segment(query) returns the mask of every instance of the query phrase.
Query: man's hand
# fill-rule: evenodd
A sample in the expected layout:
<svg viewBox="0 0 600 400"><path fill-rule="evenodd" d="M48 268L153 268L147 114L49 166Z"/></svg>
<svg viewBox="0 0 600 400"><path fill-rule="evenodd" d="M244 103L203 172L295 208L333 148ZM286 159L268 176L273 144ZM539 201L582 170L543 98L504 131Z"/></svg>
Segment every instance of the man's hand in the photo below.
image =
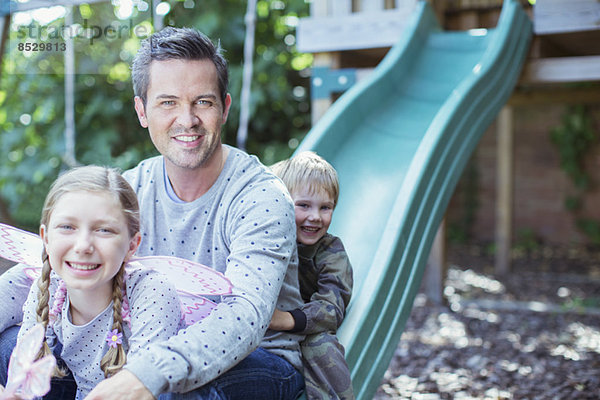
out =
<svg viewBox="0 0 600 400"><path fill-rule="evenodd" d="M281 311L276 309L272 317L269 327L270 329L280 331L284 331L293 330L295 323L294 318L290 312Z"/></svg>
<svg viewBox="0 0 600 400"><path fill-rule="evenodd" d="M151 392L150 392L134 374L126 370L121 370L120 372L98 384L85 398L84 400L151 400L155 399Z"/></svg>

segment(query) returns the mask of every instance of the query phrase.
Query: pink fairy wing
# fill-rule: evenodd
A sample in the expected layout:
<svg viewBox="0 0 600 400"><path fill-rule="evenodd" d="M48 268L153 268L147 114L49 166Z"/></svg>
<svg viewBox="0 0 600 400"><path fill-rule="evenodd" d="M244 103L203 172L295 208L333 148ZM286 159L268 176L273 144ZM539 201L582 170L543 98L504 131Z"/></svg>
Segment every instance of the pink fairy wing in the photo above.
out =
<svg viewBox="0 0 600 400"><path fill-rule="evenodd" d="M163 256L148 256L146 257L134 257L130 261L136 261L148 268L156 270L166 275L176 288L181 300L185 319L188 324L194 323L203 318L217 305L202 295L223 295L232 293L232 284L222 273L199 263L175 257ZM39 277L41 268L41 256L43 245L39 236L5 224L0 224L0 257L27 265L25 272L30 279L34 280Z"/></svg>
<svg viewBox="0 0 600 400"><path fill-rule="evenodd" d="M43 326L39 324L33 327L17 341L17 344L10 357L8 372L8 381L4 395L17 393L22 399L31 399L45 395L50 390L50 379L56 363L54 356L50 355L46 356L39 360L34 361L42 343L45 332Z"/></svg>
<svg viewBox="0 0 600 400"><path fill-rule="evenodd" d="M217 295L230 294L232 289L232 284L223 274L213 269L199 263L174 257L163 256L134 257L130 261L135 261L140 263L149 268L157 270L165 274L177 289L179 294L196 295Z"/></svg>
<svg viewBox="0 0 600 400"><path fill-rule="evenodd" d="M34 363L30 369L26 379L21 386L17 393L21 399L36 399L41 397L50 391L51 376L56 365L56 361L53 355L47 355Z"/></svg>
<svg viewBox="0 0 600 400"><path fill-rule="evenodd" d="M199 263L174 257L162 256L149 256L147 257L137 257L130 260L140 263L149 268L154 269L166 275L176 288L182 305L182 313L187 325L191 325L206 317L217 304L202 296L205 295L219 295L230 294L232 290L232 284L223 274Z"/></svg>
<svg viewBox="0 0 600 400"><path fill-rule="evenodd" d="M186 325L191 325L201 320L210 314L211 311L215 308L217 304L203 297L180 292L178 292L182 307L182 312Z"/></svg>
<svg viewBox="0 0 600 400"><path fill-rule="evenodd" d="M43 246L41 238L37 235L5 224L0 224L0 257L19 263L34 267L41 268L42 262L41 257Z"/></svg>
<svg viewBox="0 0 600 400"><path fill-rule="evenodd" d="M36 324L23 335L19 338L11 356L9 364L9 371L12 367L12 372L20 372L21 369L33 363L34 359L42 345L45 332L43 326L40 324ZM9 381L10 379L10 372L9 374Z"/></svg>

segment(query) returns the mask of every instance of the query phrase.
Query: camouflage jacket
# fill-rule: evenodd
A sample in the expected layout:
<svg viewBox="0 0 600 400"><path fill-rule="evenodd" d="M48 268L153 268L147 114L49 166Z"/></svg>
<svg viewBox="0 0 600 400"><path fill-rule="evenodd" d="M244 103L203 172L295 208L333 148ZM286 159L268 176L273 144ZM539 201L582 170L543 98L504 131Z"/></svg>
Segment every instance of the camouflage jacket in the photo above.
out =
<svg viewBox="0 0 600 400"><path fill-rule="evenodd" d="M327 331L335 333L342 322L351 296L353 281L352 268L346 252L340 238L327 234L315 244L310 246L298 244L299 267L298 269L301 295L306 304L299 309L292 313L296 321L296 329L302 333L308 335ZM298 310L305 318L305 324L298 320Z"/></svg>

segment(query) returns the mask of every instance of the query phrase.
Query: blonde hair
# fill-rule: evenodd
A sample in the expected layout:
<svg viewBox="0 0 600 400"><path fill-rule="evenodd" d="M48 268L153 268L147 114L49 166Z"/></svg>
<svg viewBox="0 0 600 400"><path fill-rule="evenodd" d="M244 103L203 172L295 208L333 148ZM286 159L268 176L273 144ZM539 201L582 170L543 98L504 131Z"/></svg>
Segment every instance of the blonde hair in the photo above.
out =
<svg viewBox="0 0 600 400"><path fill-rule="evenodd" d="M278 162L270 167L273 172L280 178L292 194L301 187L308 187L308 190L313 193L320 190L325 191L333 200L335 205L337 205L339 194L339 185L337 172L326 160L315 153L311 151L303 151L289 159Z"/></svg>
<svg viewBox="0 0 600 400"><path fill-rule="evenodd" d="M64 194L76 191L88 191L113 194L119 202L126 218L129 236L133 237L140 229L139 207L136 194L129 184L116 169L98 166L85 166L72 169L61 175L52 185L45 199L40 224L47 226L56 203ZM50 293L49 292L51 267L45 247L42 254L43 266L41 276L38 282L39 292L38 296L37 319L46 328L49 322L50 315L49 302ZM122 308L125 296L125 266L124 262L113 280L113 328L123 333L123 321ZM120 343L115 347L109 346L109 350L101 360L101 367L106 377L114 374L120 370L126 361L126 353ZM38 355L38 359L52 352L45 341ZM55 376L64 376L64 371L56 367Z"/></svg>

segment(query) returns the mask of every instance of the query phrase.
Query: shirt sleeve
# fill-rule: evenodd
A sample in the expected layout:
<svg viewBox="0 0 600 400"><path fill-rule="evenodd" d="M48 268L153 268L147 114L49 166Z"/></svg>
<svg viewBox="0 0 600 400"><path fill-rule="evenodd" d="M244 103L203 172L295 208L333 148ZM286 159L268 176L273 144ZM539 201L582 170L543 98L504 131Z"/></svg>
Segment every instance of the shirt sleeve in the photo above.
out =
<svg viewBox="0 0 600 400"><path fill-rule="evenodd" d="M306 315L306 326L302 332L307 335L326 331L336 332L343 320L347 306L351 297L353 282L352 268L346 252L340 239L332 236L332 240L326 241L316 254L315 261L318 272L317 291L311 296L309 302L299 309Z"/></svg>
<svg viewBox="0 0 600 400"><path fill-rule="evenodd" d="M8 328L21 322L23 317L23 306L28 296L33 281L24 273L24 264L17 264L5 272L0 276L0 291L3 295L3 300L0 306L0 333Z"/></svg>
<svg viewBox="0 0 600 400"><path fill-rule="evenodd" d="M19 331L19 338L32 327L37 323L37 314L38 296L39 290L36 279L35 284L32 284L28 293L27 299L23 305L21 313L22 317L22 323L21 327Z"/></svg>
<svg viewBox="0 0 600 400"><path fill-rule="evenodd" d="M291 259L296 255L294 215L293 207L288 198L266 195L254 195L263 191L260 185L254 185L255 191L237 199L238 207L232 205L228 212L229 221L225 229L228 240L229 255L226 261L225 275L233 285L233 294L223 296L220 302L205 319L180 331L177 335L164 342L150 344L148 350L125 367L135 374L156 397L163 392L188 392L209 382L240 361L259 346L268 326Z"/></svg>
<svg viewBox="0 0 600 400"><path fill-rule="evenodd" d="M156 271L144 268L140 268L131 272L127 279L127 294L130 304L131 334L128 338L129 348L127 354L128 363L134 361L138 356L141 350L146 350L151 342L165 341L177 333L182 323L180 302L175 288L165 275Z"/></svg>

